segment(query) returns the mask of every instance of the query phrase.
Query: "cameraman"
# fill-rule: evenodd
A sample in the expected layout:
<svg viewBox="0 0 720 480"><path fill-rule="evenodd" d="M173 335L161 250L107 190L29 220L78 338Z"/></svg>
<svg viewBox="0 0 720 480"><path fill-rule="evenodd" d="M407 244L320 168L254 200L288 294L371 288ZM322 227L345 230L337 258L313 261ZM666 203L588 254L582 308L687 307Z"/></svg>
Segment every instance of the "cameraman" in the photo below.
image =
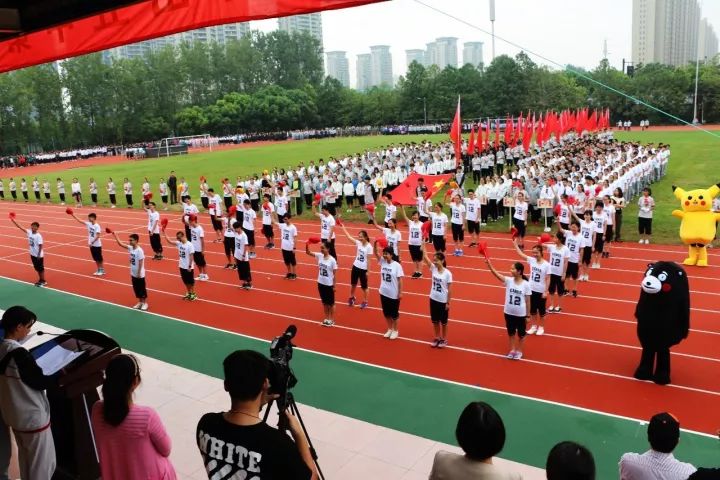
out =
<svg viewBox="0 0 720 480"><path fill-rule="evenodd" d="M268 394L269 384L270 361L262 354L249 350L239 350L230 354L223 362L225 380L224 385L231 398L231 409L226 412L205 414L198 423L196 438L209 478L244 478L243 473L249 478L288 480L304 480L317 478L309 444L297 419L285 411L294 442L284 433L265 424L260 417L261 407L278 396Z"/></svg>

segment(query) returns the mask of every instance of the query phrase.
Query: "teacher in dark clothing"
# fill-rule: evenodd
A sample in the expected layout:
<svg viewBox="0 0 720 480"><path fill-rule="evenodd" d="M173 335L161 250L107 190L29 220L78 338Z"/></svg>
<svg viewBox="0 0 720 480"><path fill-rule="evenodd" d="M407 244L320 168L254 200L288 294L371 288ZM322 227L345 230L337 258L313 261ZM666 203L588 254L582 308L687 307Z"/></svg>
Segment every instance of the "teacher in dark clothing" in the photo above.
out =
<svg viewBox="0 0 720 480"><path fill-rule="evenodd" d="M177 179L174 171L171 171L167 181L170 197L170 204L177 204Z"/></svg>

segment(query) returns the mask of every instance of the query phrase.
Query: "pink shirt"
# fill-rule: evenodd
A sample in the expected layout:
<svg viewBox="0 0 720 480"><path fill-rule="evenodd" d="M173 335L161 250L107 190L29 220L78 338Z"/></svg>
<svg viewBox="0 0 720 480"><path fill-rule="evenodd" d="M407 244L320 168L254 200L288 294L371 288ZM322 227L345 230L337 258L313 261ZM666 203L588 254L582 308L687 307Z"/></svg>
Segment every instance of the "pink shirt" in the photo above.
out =
<svg viewBox="0 0 720 480"><path fill-rule="evenodd" d="M100 462L102 480L126 480L130 479L157 480L175 480L177 477L169 458L171 450L171 440L155 410L149 407L133 405L124 421L117 428L105 422L102 413L102 400L93 404L92 415L92 424Z"/></svg>

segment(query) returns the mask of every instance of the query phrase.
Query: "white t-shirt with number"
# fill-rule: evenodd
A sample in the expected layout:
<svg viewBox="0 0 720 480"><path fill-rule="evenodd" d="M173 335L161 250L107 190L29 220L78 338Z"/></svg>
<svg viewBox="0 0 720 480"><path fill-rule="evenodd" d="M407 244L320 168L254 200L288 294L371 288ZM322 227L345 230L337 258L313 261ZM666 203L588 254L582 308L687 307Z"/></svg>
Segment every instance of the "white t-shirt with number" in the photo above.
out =
<svg viewBox="0 0 720 480"><path fill-rule="evenodd" d="M384 296L391 299L397 299L399 292L399 278L403 277L404 275L402 267L399 263L394 261L386 262L384 258L380 258L381 272L381 284L379 289L379 293Z"/></svg>
<svg viewBox="0 0 720 480"><path fill-rule="evenodd" d="M33 233L31 229L26 230L27 235L29 250L31 256L35 257L44 258L44 248L42 251L39 246L43 245L43 239L41 233Z"/></svg>
<svg viewBox="0 0 720 480"><path fill-rule="evenodd" d="M593 221L588 222L582 221L580 224L580 234L582 239L580 247L591 247L593 244L593 239L594 225Z"/></svg>
<svg viewBox="0 0 720 480"><path fill-rule="evenodd" d="M101 247L102 243L100 239L101 227L98 223L93 224L90 222L84 222L88 230L88 245L92 247Z"/></svg>
<svg viewBox="0 0 720 480"><path fill-rule="evenodd" d="M275 211L275 206L271 202L263 203L261 210L262 210L262 225L272 225L272 215Z"/></svg>
<svg viewBox="0 0 720 480"><path fill-rule="evenodd" d="M594 232L601 234L601 235L605 233L605 229L607 222L607 217L604 211L599 213L594 211L592 216L594 227Z"/></svg>
<svg viewBox="0 0 720 480"><path fill-rule="evenodd" d="M321 223L321 239L326 240L334 239L335 237L334 226L336 225L336 221L332 215L321 215L320 219ZM332 236L330 233L332 229Z"/></svg>
<svg viewBox="0 0 720 480"><path fill-rule="evenodd" d="M408 245L418 246L422 245L422 222L418 221L414 221L410 220L408 223L409 234L408 241Z"/></svg>
<svg viewBox="0 0 720 480"><path fill-rule="evenodd" d="M566 236L565 246L568 248L569 254L568 261L572 263L579 263L580 255L580 251L583 246L584 239L581 233L574 235L569 231ZM590 235L590 242L592 238Z"/></svg>
<svg viewBox="0 0 720 480"><path fill-rule="evenodd" d="M466 217L467 221L471 222L475 222L479 221L480 209L481 208L480 201L477 197L473 198L467 198L464 200L466 209Z"/></svg>
<svg viewBox="0 0 720 480"><path fill-rule="evenodd" d="M232 218L228 217L224 217L222 218L222 222L224 233L224 237L233 238L235 237L235 232L233 226L235 220Z"/></svg>
<svg viewBox="0 0 720 480"><path fill-rule="evenodd" d="M145 278L145 272L144 261L141 266L141 261L145 259L144 251L139 247L134 248L128 245L129 258L130 266L131 276L135 278Z"/></svg>
<svg viewBox="0 0 720 480"><path fill-rule="evenodd" d="M197 215L199 212L198 208L193 204L192 203L188 205L184 203L183 206L184 222L188 224L188 219L189 215Z"/></svg>
<svg viewBox="0 0 720 480"><path fill-rule="evenodd" d="M360 241L356 240L356 244L357 250L355 259L352 265L359 269L368 271L369 265L369 260L371 254L372 256L373 249L372 245L368 243L364 245Z"/></svg>
<svg viewBox="0 0 720 480"><path fill-rule="evenodd" d="M528 263L530 267L530 286L532 291L542 293L546 291L546 278L550 271L550 264L546 261L538 262L538 260L528 256Z"/></svg>
<svg viewBox="0 0 720 480"><path fill-rule="evenodd" d="M570 257L570 251L568 247L564 245L558 248L556 245L550 245L548 248L550 255L550 273L558 276L562 276L564 268L564 264L566 260Z"/></svg>
<svg viewBox="0 0 720 480"><path fill-rule="evenodd" d="M531 293L530 284L523 279L518 285L512 277L505 277L506 295L505 294L504 312L505 314L519 317L526 317L528 311L528 307L526 303L526 299Z"/></svg>
<svg viewBox="0 0 720 480"><path fill-rule="evenodd" d="M527 219L528 203L524 202L518 202L515 204L513 218L522 221L526 221Z"/></svg>
<svg viewBox="0 0 720 480"><path fill-rule="evenodd" d="M254 231L254 226L255 220L257 216L254 210L248 207L242 211L243 215L242 228L249 231Z"/></svg>
<svg viewBox="0 0 720 480"><path fill-rule="evenodd" d="M178 251L179 259L178 257L179 264L179 268L187 270L191 270L194 268L193 259L194 248L191 242L184 242L177 241L176 244Z"/></svg>
<svg viewBox="0 0 720 480"><path fill-rule="evenodd" d="M281 249L287 251L293 251L295 247L295 237L297 237L297 229L295 225L288 225L285 223L280 223L279 227L281 234Z"/></svg>
<svg viewBox="0 0 720 480"><path fill-rule="evenodd" d="M401 240L401 233L397 229L393 233L390 228L384 228L383 233L388 243L388 246L392 248L395 255L399 255L399 244Z"/></svg>
<svg viewBox="0 0 720 480"><path fill-rule="evenodd" d="M446 225L448 222L448 216L444 213L440 213L438 214L433 212L430 213L432 225L432 229L431 234L437 236L445 236Z"/></svg>
<svg viewBox="0 0 720 480"><path fill-rule="evenodd" d="M247 236L244 231L240 231L240 233L235 232L235 245L234 258L240 261L249 261L249 257L247 249L248 240Z"/></svg>
<svg viewBox="0 0 720 480"><path fill-rule="evenodd" d="M388 220L395 218L396 216L397 207L394 205L385 203L385 213L384 222L386 223L390 221Z"/></svg>
<svg viewBox="0 0 720 480"><path fill-rule="evenodd" d="M451 211L451 223L458 225L462 225L465 219L466 207L462 204L457 204L453 203L450 205Z"/></svg>
<svg viewBox="0 0 720 480"><path fill-rule="evenodd" d="M203 250L201 240L204 236L204 230L202 226L198 225L194 227L190 227L190 231L191 237L190 239L193 246L195 252L202 252Z"/></svg>
<svg viewBox="0 0 720 480"><path fill-rule="evenodd" d="M442 303L447 303L448 299L449 285L452 284L452 274L446 267L441 274L435 264L432 267L432 276L430 298L435 301Z"/></svg>
<svg viewBox="0 0 720 480"><path fill-rule="evenodd" d="M152 211L148 210L148 231L152 234L160 234L160 214L156 211Z"/></svg>
<svg viewBox="0 0 720 480"><path fill-rule="evenodd" d="M318 283L327 286L333 286L334 282L335 272L338 268L336 260L332 256L328 255L326 259L322 253L316 253L315 255L318 265Z"/></svg>

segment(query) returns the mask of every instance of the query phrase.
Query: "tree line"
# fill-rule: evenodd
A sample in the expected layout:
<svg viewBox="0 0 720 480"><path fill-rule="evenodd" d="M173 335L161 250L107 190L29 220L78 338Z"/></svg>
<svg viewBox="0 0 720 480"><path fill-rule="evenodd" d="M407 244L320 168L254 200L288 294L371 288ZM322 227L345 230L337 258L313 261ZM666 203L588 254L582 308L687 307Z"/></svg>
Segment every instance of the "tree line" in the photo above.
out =
<svg viewBox="0 0 720 480"><path fill-rule="evenodd" d="M386 125L428 122L449 122L453 116L458 94L462 96L463 119L514 116L527 111L559 110L583 107L611 109L612 119L648 119L655 125L669 120L638 102L601 87L594 80L620 90L687 120L691 119L694 84L694 65L678 68L655 64L640 66L631 78L603 61L591 72L575 68L559 71L535 64L525 53L498 56L487 67L436 68L413 63L394 88L378 87L362 92L343 87L337 80L324 76L321 45L308 34L269 33L254 32L224 46L200 42L166 46L142 58L105 61L100 53L70 59L59 64L46 64L0 75L0 154L60 149L103 144L130 144L169 136L208 133L222 135L252 132L359 125ZM714 60L704 63L700 71L700 110L705 122L720 121L720 65Z"/></svg>

